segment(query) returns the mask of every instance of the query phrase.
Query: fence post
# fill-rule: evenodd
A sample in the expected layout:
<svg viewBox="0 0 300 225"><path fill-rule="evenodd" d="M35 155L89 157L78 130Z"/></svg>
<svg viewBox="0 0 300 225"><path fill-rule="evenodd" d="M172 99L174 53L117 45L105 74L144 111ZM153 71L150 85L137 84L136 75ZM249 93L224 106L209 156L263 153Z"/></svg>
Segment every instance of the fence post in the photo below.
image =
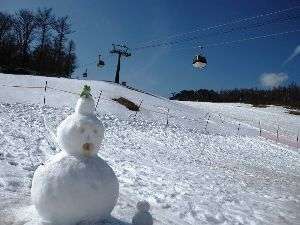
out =
<svg viewBox="0 0 300 225"><path fill-rule="evenodd" d="M297 149L298 149L299 137L299 128L298 130L296 142Z"/></svg>
<svg viewBox="0 0 300 225"><path fill-rule="evenodd" d="M262 135L261 122L259 120L259 133L261 137Z"/></svg>
<svg viewBox="0 0 300 225"><path fill-rule="evenodd" d="M204 117L205 119L209 114L209 113L208 111Z"/></svg>
<svg viewBox="0 0 300 225"><path fill-rule="evenodd" d="M207 132L208 123L210 118L210 116L209 114L205 127L205 131Z"/></svg>
<svg viewBox="0 0 300 225"><path fill-rule="evenodd" d="M222 124L225 122L223 121L221 115L219 113L219 117Z"/></svg>
<svg viewBox="0 0 300 225"><path fill-rule="evenodd" d="M167 115L166 126L168 126L169 122L169 111L170 111L168 107L167 111Z"/></svg>
<svg viewBox="0 0 300 225"><path fill-rule="evenodd" d="M138 110L135 112L134 119L136 119L137 114L140 109L141 105L143 101L144 100L141 100L138 106Z"/></svg>
<svg viewBox="0 0 300 225"><path fill-rule="evenodd" d="M101 90L98 97L96 105L96 110L97 108L97 107L99 103L100 98L102 94L102 90Z"/></svg>
<svg viewBox="0 0 300 225"><path fill-rule="evenodd" d="M46 103L46 97L47 85L47 81L45 81L44 92L44 97L43 102L44 100L44 106Z"/></svg>
<svg viewBox="0 0 300 225"><path fill-rule="evenodd" d="M277 132L277 143L279 140L279 124L278 126L276 134Z"/></svg>

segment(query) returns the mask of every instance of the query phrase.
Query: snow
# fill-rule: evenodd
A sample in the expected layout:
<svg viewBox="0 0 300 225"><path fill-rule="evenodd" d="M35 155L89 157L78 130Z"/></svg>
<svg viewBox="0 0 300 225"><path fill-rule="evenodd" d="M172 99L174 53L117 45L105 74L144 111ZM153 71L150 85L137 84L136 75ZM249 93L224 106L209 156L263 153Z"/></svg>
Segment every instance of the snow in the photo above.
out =
<svg viewBox="0 0 300 225"><path fill-rule="evenodd" d="M216 104L218 103L196 102L184 102L184 104L197 108L201 109L205 108L209 112L213 114L219 115L225 118L229 121L235 121L251 127L259 128L261 126L263 132L266 136L270 138L276 136L277 130L279 126L279 137L282 141L289 140L295 141L294 143L284 142L289 145L295 146L296 137L299 133L300 129L300 121L299 116L290 114L288 114L289 110L279 106L269 106L265 108L256 108L248 104L230 103Z"/></svg>
<svg viewBox="0 0 300 225"><path fill-rule="evenodd" d="M49 87L79 93L84 84L90 85L95 101L102 92L96 115L102 122L105 129L103 144L98 153L115 172L120 184L119 199L110 219L102 224L131 224L132 218L136 212L136 203L146 199L151 205L151 212L155 224L299 224L300 216L300 152L294 145L300 121L299 117L285 113L282 107L254 108L244 104L190 103L182 103L133 91L121 86L101 81L83 81L41 77L5 75L1 73L1 84L8 85L43 86L47 79ZM0 95L0 224L22 224L29 223L35 218L30 199L30 187L34 169L57 153L51 142L49 131L44 122L45 118L53 128L73 112L78 95L47 89L46 106L43 106L44 89L33 89L1 87ZM141 111L136 114L109 99L124 96L137 104L142 100ZM272 137L276 134L276 125L280 124L280 138L277 142L265 136L259 136L259 129L257 121L261 121L263 132ZM167 117L164 113L169 109L169 125L166 126Z"/></svg>

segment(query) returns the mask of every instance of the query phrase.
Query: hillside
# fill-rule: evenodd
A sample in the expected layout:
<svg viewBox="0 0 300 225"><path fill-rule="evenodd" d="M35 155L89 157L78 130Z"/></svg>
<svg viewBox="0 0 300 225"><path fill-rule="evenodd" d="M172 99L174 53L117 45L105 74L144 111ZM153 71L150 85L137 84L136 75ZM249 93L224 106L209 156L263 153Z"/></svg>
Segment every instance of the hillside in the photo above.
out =
<svg viewBox="0 0 300 225"><path fill-rule="evenodd" d="M117 174L120 184L120 197L112 215L115 219L107 224L129 224L134 213L136 202L145 199L151 203L151 212L157 224L297 224L300 219L300 187L300 153L295 147L295 136L300 123L299 117L286 114L282 108L256 109L243 104L239 106L234 105L202 103L184 103L170 101L164 98L137 92L115 84L99 81L83 81L57 78L9 75L1 74L0 87L0 224L35 224L36 217L34 208L30 206L30 189L31 179L35 168L57 152L49 134L49 129L55 128L60 121L72 112L79 92L85 83L91 86L93 95L97 101L101 90L102 92L97 109L97 114L105 126L105 138L99 156L106 160ZM111 99L122 96L138 104L142 101L141 111L136 114ZM280 123L283 132L279 142L273 141L275 123ZM271 134L266 136L259 136L259 128L256 121L261 121L264 133ZM47 79L48 85L46 95L43 88ZM46 104L42 104L45 94Z"/></svg>

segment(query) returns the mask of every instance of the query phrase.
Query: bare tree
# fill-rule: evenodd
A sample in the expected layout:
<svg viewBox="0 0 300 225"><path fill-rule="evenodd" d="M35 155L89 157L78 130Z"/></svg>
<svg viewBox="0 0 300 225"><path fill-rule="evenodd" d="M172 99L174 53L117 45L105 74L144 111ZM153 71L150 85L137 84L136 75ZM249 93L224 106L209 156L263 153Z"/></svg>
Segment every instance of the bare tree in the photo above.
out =
<svg viewBox="0 0 300 225"><path fill-rule="evenodd" d="M10 33L13 26L13 17L11 15L4 13L0 12L0 44L1 44L6 36Z"/></svg>
<svg viewBox="0 0 300 225"><path fill-rule="evenodd" d="M55 21L54 17L52 13L52 9L51 8L47 8L41 9L39 8L36 14L36 24L37 28L39 31L39 36L40 48L43 48L45 44L50 39L51 35L51 31L53 24L54 26Z"/></svg>
<svg viewBox="0 0 300 225"><path fill-rule="evenodd" d="M35 17L32 11L24 9L21 10L16 13L16 18L14 26L15 31L17 36L18 44L20 46L22 58L23 63L25 63L28 53L29 49L34 37L34 31L36 27L35 18Z"/></svg>
<svg viewBox="0 0 300 225"><path fill-rule="evenodd" d="M64 45L67 39L67 35L71 34L72 33L70 21L69 23L69 18L70 17L66 16L57 19L54 25L54 29L57 33L57 35L55 39L57 51L58 56L60 56L64 49Z"/></svg>
<svg viewBox="0 0 300 225"><path fill-rule="evenodd" d="M49 50L51 43L51 36L55 19L54 15L52 14L52 10L51 8L47 8L41 9L39 8L36 13L35 18L36 25L37 29L37 35L36 39L37 39L39 43L37 47L34 52L34 56L36 60L36 68L37 72L39 72L43 71L43 67L44 67L48 66L45 64L49 63L46 58L47 58L47 52L49 52Z"/></svg>
<svg viewBox="0 0 300 225"><path fill-rule="evenodd" d="M67 54L66 56L64 69L65 73L65 77L71 77L71 75L74 71L76 67L76 61L75 48L75 44L73 40L71 40L68 42L67 49Z"/></svg>
<svg viewBox="0 0 300 225"><path fill-rule="evenodd" d="M62 17L57 19L53 13L51 8L43 8L36 11L26 10L20 10L13 15L2 12L0 12L0 71L5 73L26 74L31 74L53 76L59 76L70 77L76 66L75 44L73 40L68 41L68 37L72 32L69 17Z"/></svg>
<svg viewBox="0 0 300 225"><path fill-rule="evenodd" d="M54 29L57 33L57 35L54 40L55 57L57 64L57 73L61 74L61 76L64 72L64 65L63 60L65 56L65 43L67 40L68 39L67 36L68 35L72 33L70 21L69 23L69 18L70 17L66 16L57 19L53 27Z"/></svg>

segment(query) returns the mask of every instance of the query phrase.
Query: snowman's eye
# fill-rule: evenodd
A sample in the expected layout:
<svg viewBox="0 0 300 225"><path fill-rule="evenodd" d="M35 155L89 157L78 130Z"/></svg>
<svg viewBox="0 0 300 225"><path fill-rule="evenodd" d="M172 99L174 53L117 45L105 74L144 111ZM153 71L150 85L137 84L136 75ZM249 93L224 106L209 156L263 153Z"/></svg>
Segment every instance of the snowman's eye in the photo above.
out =
<svg viewBox="0 0 300 225"><path fill-rule="evenodd" d="M79 132L80 130L80 133L84 133L85 129L84 131L84 128L80 128Z"/></svg>
<svg viewBox="0 0 300 225"><path fill-rule="evenodd" d="M95 129L94 132L96 134L99 132Z"/></svg>

